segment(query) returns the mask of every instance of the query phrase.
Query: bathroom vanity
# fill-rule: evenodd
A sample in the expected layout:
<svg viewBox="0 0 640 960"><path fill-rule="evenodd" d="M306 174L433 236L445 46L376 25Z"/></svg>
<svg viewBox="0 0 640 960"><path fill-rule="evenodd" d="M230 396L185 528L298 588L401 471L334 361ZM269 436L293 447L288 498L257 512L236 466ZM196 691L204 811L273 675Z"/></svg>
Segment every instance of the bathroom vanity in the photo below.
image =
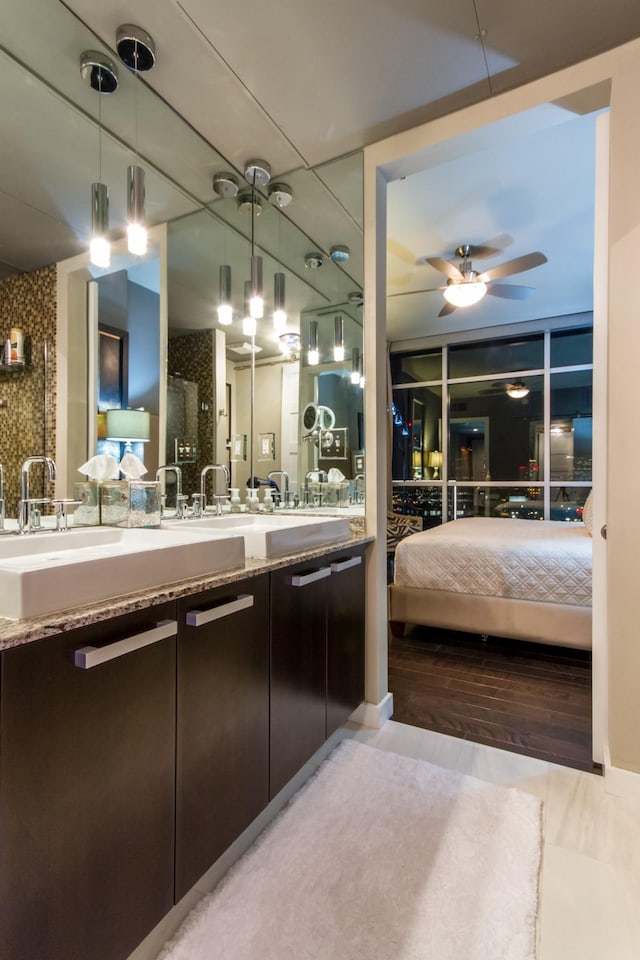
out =
<svg viewBox="0 0 640 960"><path fill-rule="evenodd" d="M0 938L3 960L123 960L255 818L324 741L362 701L364 694L364 565L367 537L354 535L349 541L271 560L246 561L242 569L206 576L63 614L27 621L1 621L0 776Z"/></svg>

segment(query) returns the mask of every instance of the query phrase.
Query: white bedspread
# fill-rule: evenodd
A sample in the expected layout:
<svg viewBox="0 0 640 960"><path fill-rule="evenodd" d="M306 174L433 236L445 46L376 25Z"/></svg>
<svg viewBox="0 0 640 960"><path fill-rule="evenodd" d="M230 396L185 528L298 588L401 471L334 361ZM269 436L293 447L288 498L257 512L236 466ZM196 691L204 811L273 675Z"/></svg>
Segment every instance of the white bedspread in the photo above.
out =
<svg viewBox="0 0 640 960"><path fill-rule="evenodd" d="M395 583L403 586L441 590L450 592L590 606L592 589L592 540L582 523L492 518L463 518L407 537L397 546L395 561Z"/></svg>

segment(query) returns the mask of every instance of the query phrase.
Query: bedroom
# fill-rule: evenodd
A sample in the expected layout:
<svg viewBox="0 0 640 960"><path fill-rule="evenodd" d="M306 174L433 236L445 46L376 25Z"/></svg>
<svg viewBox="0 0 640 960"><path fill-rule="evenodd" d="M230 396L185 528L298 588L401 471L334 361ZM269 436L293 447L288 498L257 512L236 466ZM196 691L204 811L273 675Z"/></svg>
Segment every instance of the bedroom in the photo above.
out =
<svg viewBox="0 0 640 960"><path fill-rule="evenodd" d="M592 483L592 422L599 415L592 405L593 355L592 333L596 142L608 117L597 101L590 112L566 102L543 106L489 127L471 141L469 136L428 151L424 171L388 183L388 290L387 335L391 343L391 380L393 388L393 511L419 517L423 527L445 531L441 520L476 516L518 519L518 525L534 532L524 520L579 521ZM443 596L433 592L416 611L399 587L391 587L391 619L424 625L390 641L390 685L397 717L411 723L591 768L590 603L570 598L567 612L567 581L561 569L556 572L561 598L522 610L519 624L512 599L484 622L478 612L487 601L474 587L468 599L454 583ZM461 267L462 244L470 243L468 268L488 272L488 296L471 307L442 310L448 263ZM582 523L552 523L558 533L583 533ZM564 712L553 705L566 697L576 701ZM526 599L527 581L521 570L520 585ZM481 633L491 634L489 645L478 640ZM446 671L440 666L445 653L450 658ZM516 523L500 529L513 535ZM437 632L444 627L467 635ZM585 580L590 589L590 555Z"/></svg>

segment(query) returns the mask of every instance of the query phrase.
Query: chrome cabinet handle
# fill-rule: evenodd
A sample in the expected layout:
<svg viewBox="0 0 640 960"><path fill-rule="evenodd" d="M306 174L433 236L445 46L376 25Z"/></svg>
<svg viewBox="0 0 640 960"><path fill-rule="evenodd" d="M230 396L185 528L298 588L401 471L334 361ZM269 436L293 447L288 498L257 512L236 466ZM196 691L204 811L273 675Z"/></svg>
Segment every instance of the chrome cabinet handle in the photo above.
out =
<svg viewBox="0 0 640 960"><path fill-rule="evenodd" d="M155 627L107 645L103 647L86 646L75 651L74 656L74 665L82 669L89 669L127 654L144 647L173 636L177 635L177 620L165 620L157 623Z"/></svg>
<svg viewBox="0 0 640 960"><path fill-rule="evenodd" d="M331 574L331 567L325 567L310 572L306 574L292 576L290 582L293 587L302 587L330 576Z"/></svg>
<svg viewBox="0 0 640 960"><path fill-rule="evenodd" d="M362 556L353 556L355 557L348 558L344 560L332 562L330 568L332 573L338 573L350 568L360 565L362 562Z"/></svg>
<svg viewBox="0 0 640 960"><path fill-rule="evenodd" d="M185 619L187 625L198 627L209 623L218 619L224 618L244 609L251 608L254 604L254 595L239 595L236 599L207 610L196 610L188 612Z"/></svg>

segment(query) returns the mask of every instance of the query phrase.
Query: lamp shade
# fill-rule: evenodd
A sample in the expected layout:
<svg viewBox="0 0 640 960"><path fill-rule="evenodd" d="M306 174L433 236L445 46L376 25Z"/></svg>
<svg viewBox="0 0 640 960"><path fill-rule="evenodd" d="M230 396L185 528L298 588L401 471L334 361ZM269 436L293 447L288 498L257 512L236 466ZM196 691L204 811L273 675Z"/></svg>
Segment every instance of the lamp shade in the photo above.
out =
<svg viewBox="0 0 640 960"><path fill-rule="evenodd" d="M486 293L487 288L485 283L480 281L468 281L451 281L444 289L443 294L446 300L453 305L457 307L462 307L469 306L476 303L483 298Z"/></svg>
<svg viewBox="0 0 640 960"><path fill-rule="evenodd" d="M443 456L442 452L438 451L432 451L428 453L427 460L427 466L430 468L441 468L443 461Z"/></svg>
<svg viewBox="0 0 640 960"><path fill-rule="evenodd" d="M142 410L118 409L111 409L106 411L106 439L123 442L131 441L146 442L150 440L150 413Z"/></svg>

